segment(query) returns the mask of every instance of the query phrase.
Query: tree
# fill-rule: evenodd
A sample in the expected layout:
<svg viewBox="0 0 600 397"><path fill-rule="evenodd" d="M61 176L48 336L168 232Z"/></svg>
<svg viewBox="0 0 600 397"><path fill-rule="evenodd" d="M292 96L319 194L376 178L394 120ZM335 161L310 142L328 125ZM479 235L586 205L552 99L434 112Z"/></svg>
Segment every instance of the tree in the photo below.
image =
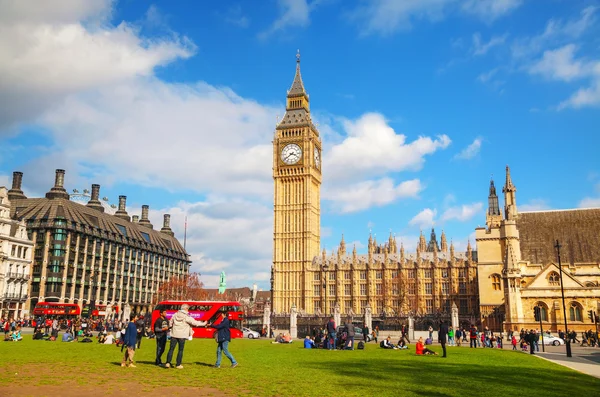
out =
<svg viewBox="0 0 600 397"><path fill-rule="evenodd" d="M173 275L170 279L159 286L157 293L157 302L168 300L193 301L199 301L207 298L207 294L204 288L204 284L201 282L199 273L192 273L186 276L181 276Z"/></svg>

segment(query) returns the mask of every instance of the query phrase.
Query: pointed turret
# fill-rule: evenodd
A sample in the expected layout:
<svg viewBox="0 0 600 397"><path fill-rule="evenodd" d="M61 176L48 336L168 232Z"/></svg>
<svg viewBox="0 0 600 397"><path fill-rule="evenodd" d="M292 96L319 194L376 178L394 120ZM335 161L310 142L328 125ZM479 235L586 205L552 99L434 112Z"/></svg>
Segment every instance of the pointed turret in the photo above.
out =
<svg viewBox="0 0 600 397"><path fill-rule="evenodd" d="M446 237L444 230L442 230L441 239L441 252L447 253L448 249Z"/></svg>
<svg viewBox="0 0 600 397"><path fill-rule="evenodd" d="M506 178L505 185L503 189L505 204L505 220L515 220L517 215L516 196L516 188L512 182L509 166L507 164L506 169Z"/></svg>
<svg viewBox="0 0 600 397"><path fill-rule="evenodd" d="M451 239L450 250L450 258L453 259L455 258L455 249L452 241Z"/></svg>
<svg viewBox="0 0 600 397"><path fill-rule="evenodd" d="M496 191L496 190L493 179L491 179L490 182L488 201L488 215L501 215L499 207L498 198ZM512 185L512 180L511 183Z"/></svg>
<svg viewBox="0 0 600 397"><path fill-rule="evenodd" d="M427 252L438 252L439 248L436 235L434 228L432 228L429 242L427 246Z"/></svg>
<svg viewBox="0 0 600 397"><path fill-rule="evenodd" d="M342 238L340 244L340 249L339 247L340 253L340 255L345 255L347 251L346 250L346 244L344 239L344 235L342 233Z"/></svg>
<svg viewBox="0 0 600 397"><path fill-rule="evenodd" d="M472 248L470 242L470 240L468 240L467 249L467 258L471 263L472 259Z"/></svg>
<svg viewBox="0 0 600 397"><path fill-rule="evenodd" d="M278 124L276 129L285 128L292 126L313 126L310 117L309 97L305 90L300 71L300 54L299 50L296 56L296 71L292 85L287 94L286 107L286 113Z"/></svg>
<svg viewBox="0 0 600 397"><path fill-rule="evenodd" d="M374 245L372 236L370 233L368 241L368 253L372 253L374 250Z"/></svg>
<svg viewBox="0 0 600 397"><path fill-rule="evenodd" d="M400 254L401 262L404 262L405 258L405 251L402 240L401 242L400 249Z"/></svg>
<svg viewBox="0 0 600 397"><path fill-rule="evenodd" d="M514 252L512 245L511 243L507 244L506 257L506 268L509 269L514 269L518 268L517 263L517 259Z"/></svg>
<svg viewBox="0 0 600 397"><path fill-rule="evenodd" d="M353 260L356 260L357 254L356 246L354 243L352 255L353 255Z"/></svg>
<svg viewBox="0 0 600 397"><path fill-rule="evenodd" d="M417 247L420 252L426 252L427 248L427 243L422 231L421 229L421 231L418 245Z"/></svg>

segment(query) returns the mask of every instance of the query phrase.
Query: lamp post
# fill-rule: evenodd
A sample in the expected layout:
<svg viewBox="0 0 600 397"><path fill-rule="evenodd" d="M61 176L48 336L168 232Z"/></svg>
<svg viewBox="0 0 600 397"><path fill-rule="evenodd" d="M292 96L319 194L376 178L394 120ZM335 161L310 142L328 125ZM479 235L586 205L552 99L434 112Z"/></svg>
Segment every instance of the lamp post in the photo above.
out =
<svg viewBox="0 0 600 397"><path fill-rule="evenodd" d="M572 357L570 342L570 338L568 336L568 330L566 310L565 300L564 296L563 275L561 262L560 251L560 245L558 240L556 240L555 248L557 249L558 264L560 275L561 292L563 309L564 320L566 340L566 353L567 357Z"/></svg>
<svg viewBox="0 0 600 397"><path fill-rule="evenodd" d="M327 315L327 276L328 266L326 262L323 266L322 264L322 269L324 276L323 286L324 290L324 304L323 306L324 314Z"/></svg>

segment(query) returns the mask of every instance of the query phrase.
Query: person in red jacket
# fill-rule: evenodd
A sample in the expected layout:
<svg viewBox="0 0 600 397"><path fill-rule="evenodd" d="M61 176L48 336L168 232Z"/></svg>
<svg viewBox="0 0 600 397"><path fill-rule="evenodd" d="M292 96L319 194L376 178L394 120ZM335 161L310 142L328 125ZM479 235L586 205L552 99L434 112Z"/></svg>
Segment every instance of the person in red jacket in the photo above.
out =
<svg viewBox="0 0 600 397"><path fill-rule="evenodd" d="M425 347L423 339L423 337L420 337L416 345L416 354L419 355L437 355L437 353Z"/></svg>

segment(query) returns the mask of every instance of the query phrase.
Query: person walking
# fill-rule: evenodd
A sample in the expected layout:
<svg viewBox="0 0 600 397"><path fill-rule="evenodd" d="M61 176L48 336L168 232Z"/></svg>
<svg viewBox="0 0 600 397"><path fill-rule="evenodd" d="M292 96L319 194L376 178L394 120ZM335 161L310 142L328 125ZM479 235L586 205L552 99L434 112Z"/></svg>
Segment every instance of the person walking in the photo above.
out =
<svg viewBox="0 0 600 397"><path fill-rule="evenodd" d="M192 337L193 333L192 326L196 327L205 326L207 322L203 321L198 321L192 318L189 314L189 304L182 304L180 310L176 313L173 316L170 320L169 327L171 330L171 335L170 348L167 357L167 361L165 365L166 368L170 368L173 354L176 346L178 347L178 352L176 360L176 369L183 369L182 363L184 347L186 339Z"/></svg>
<svg viewBox="0 0 600 397"><path fill-rule="evenodd" d="M469 332L470 342L470 348L477 348L477 328L472 324Z"/></svg>
<svg viewBox="0 0 600 397"><path fill-rule="evenodd" d="M164 352L166 347L167 337L167 333L169 328L169 324L166 318L166 310L161 310L159 318L155 322L154 326L154 330L157 348L156 351L155 365L162 366L162 356Z"/></svg>
<svg viewBox="0 0 600 397"><path fill-rule="evenodd" d="M328 338L328 349L331 350L335 350L336 348L336 325L333 317L330 317L326 327L327 328Z"/></svg>
<svg viewBox="0 0 600 397"><path fill-rule="evenodd" d="M123 367L136 367L134 364L134 359L135 351L137 340L137 330L135 324L136 317L134 313L131 316L131 320L128 324L125 333L123 337L124 345L126 348L123 359L121 365Z"/></svg>
<svg viewBox="0 0 600 397"><path fill-rule="evenodd" d="M228 318L227 312L223 310L221 313L221 322L216 325L210 325L218 330L217 337L217 359L215 364L215 368L220 368L222 355L223 353L231 362L231 368L234 368L238 366L237 362L231 354L228 349L229 342L231 341L230 326L230 322Z"/></svg>
<svg viewBox="0 0 600 397"><path fill-rule="evenodd" d="M355 330L354 326L350 320L348 320L345 325L346 326L347 334L346 344L345 349L348 350L354 350L354 346Z"/></svg>
<svg viewBox="0 0 600 397"><path fill-rule="evenodd" d="M444 321L442 321L439 328L439 339L443 350L443 354L442 357L445 358L447 357L446 351L446 347L448 332L448 327Z"/></svg>
<svg viewBox="0 0 600 397"><path fill-rule="evenodd" d="M145 331L145 323L144 319L142 315L139 315L137 320L135 323L136 328L137 332L137 338L136 336L137 342L137 349L141 349L141 341L144 335Z"/></svg>
<svg viewBox="0 0 600 397"><path fill-rule="evenodd" d="M366 323L365 322L362 330L364 343L367 343L368 341L369 329Z"/></svg>
<svg viewBox="0 0 600 397"><path fill-rule="evenodd" d="M434 339L432 339L433 333L433 327L430 325L428 329L428 336L429 334L428 338L432 340Z"/></svg>

